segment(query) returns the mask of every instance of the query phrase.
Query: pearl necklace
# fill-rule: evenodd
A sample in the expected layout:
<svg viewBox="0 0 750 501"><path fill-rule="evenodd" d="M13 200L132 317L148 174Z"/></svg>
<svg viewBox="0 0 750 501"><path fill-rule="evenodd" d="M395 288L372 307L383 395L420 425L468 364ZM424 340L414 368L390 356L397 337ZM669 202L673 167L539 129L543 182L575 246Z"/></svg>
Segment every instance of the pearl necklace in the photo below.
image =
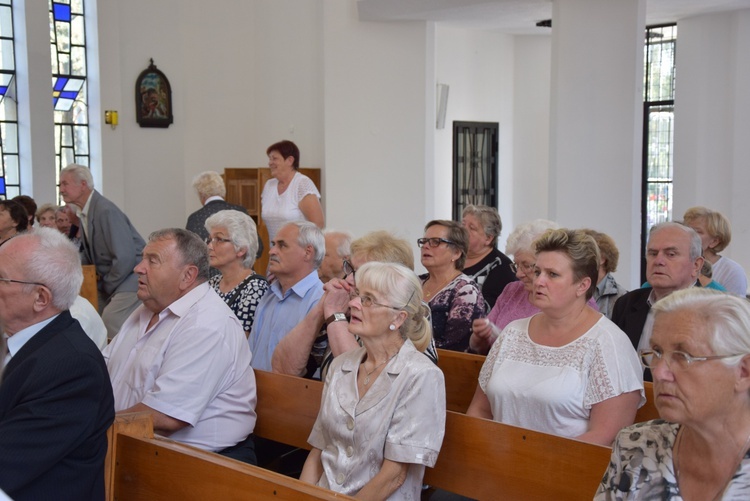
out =
<svg viewBox="0 0 750 501"><path fill-rule="evenodd" d="M728 478L720 488L716 496L712 498L713 501L720 500L734 476L748 450L748 446L750 446L750 433L741 449ZM681 426L676 439L675 446L673 447L674 455L675 479L678 486L679 486L680 469L679 468L679 458L677 452L678 446L681 450L681 446L684 426Z"/></svg>
<svg viewBox="0 0 750 501"><path fill-rule="evenodd" d="M374 368L370 371L368 373L364 365L365 363L363 360L362 365L365 370L366 374L366 376L362 384L365 386L369 385L370 379L370 375L372 374L379 368L386 364L399 354L398 353L397 351L396 353Z"/></svg>

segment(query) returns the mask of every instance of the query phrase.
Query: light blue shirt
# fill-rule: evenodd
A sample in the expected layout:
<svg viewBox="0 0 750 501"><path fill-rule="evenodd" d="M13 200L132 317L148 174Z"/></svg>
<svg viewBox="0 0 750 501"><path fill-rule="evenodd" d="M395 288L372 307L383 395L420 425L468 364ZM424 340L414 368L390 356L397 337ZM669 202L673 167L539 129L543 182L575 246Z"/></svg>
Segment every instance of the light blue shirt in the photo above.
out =
<svg viewBox="0 0 750 501"><path fill-rule="evenodd" d="M280 340L302 320L323 295L323 285L318 277L317 270L313 271L289 289L282 296L281 287L277 280L273 282L257 306L254 323L248 340L252 354L252 368L271 372L271 361L273 353Z"/></svg>
<svg viewBox="0 0 750 501"><path fill-rule="evenodd" d="M11 358L17 354L20 350L31 338L45 327L60 314L59 313L47 319L27 327L19 331L12 336L7 337L7 348L8 352L5 358L5 366L9 362Z"/></svg>

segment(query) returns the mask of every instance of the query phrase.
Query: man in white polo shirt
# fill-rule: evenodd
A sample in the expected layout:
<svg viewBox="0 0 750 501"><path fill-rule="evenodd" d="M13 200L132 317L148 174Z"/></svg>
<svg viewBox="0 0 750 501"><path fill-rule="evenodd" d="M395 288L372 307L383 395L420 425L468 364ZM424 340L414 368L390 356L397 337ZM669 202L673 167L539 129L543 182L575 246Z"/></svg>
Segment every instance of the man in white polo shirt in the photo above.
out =
<svg viewBox="0 0 750 501"><path fill-rule="evenodd" d="M250 351L241 325L234 314L207 284L209 266L206 246L197 235L183 229L174 228L153 232L143 252L143 259L135 268L138 278L138 297L143 303L124 323L120 332L103 353L108 367L115 395L115 410L119 412L147 411L152 414L155 432L181 442L252 463L255 459L250 437L255 425L256 389Z"/></svg>

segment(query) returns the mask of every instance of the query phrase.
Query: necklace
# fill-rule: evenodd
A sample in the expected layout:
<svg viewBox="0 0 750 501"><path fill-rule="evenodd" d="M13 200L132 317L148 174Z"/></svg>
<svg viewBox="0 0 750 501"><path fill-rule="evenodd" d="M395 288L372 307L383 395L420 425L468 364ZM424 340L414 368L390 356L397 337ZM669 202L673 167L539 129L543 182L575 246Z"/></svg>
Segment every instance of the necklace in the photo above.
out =
<svg viewBox="0 0 750 501"><path fill-rule="evenodd" d="M747 451L750 444L750 433L741 449L728 478L722 485L717 493L718 494L711 499L715 500L720 500L723 496L723 495L741 463ZM680 468L679 470L679 457L676 450L681 447L683 432L684 427L680 427L674 448L675 481L679 487Z"/></svg>
<svg viewBox="0 0 750 501"><path fill-rule="evenodd" d="M438 287L429 292L425 286L423 289L425 299L429 299L436 293L440 291L447 285L451 282L461 273L459 272L440 284ZM432 279L431 276L428 280ZM427 281L425 281L426 286Z"/></svg>
<svg viewBox="0 0 750 501"><path fill-rule="evenodd" d="M379 368L386 364L399 354L398 353L397 351L395 354L388 358L383 362L375 367L370 371L368 372L365 367L363 361L362 364L363 368L365 368L366 376L363 382L363 385L366 386L369 384L370 380L370 376Z"/></svg>

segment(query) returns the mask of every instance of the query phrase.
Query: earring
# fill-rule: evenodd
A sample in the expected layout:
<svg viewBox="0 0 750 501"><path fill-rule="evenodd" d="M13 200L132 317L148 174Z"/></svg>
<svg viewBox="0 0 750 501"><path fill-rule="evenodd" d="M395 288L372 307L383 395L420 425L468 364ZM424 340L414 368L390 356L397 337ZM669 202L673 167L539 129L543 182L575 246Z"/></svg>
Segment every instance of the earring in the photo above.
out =
<svg viewBox="0 0 750 501"><path fill-rule="evenodd" d="M396 330L396 326L394 324L390 324L389 329L390 331L394 331Z"/></svg>

